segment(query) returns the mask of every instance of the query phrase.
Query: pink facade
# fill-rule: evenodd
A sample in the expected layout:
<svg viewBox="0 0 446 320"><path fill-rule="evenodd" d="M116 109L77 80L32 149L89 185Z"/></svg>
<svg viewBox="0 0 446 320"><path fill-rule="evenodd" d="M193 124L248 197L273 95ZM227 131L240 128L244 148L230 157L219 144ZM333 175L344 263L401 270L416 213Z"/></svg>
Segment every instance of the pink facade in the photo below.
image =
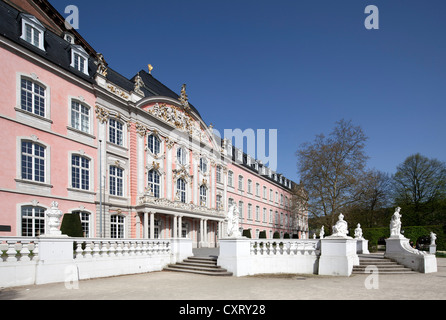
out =
<svg viewBox="0 0 446 320"><path fill-rule="evenodd" d="M308 232L306 211L291 212L291 181L270 171L261 170L255 159L256 167L234 161L232 146L216 137L187 99L185 86L179 96L160 83L147 72L141 71L130 81L108 68L99 55L92 53L90 48L64 42L64 34L45 29L46 43L60 43L60 49L55 45L43 49L62 51L51 55L24 43L24 39L0 36L0 59L2 63L0 82L0 119L1 127L0 196L4 203L0 219L0 226L11 226L11 231L0 232L0 236L36 236L46 231L44 211L56 200L64 213L80 212L85 236L93 237L160 238L187 237L192 239L194 246L217 246L219 237L225 237L226 213L232 203L240 209L241 228L250 229L253 239L263 231L269 239L276 233L281 237L295 235L306 237ZM47 25L45 21L38 21L17 11L17 28L26 28L26 23L35 24L36 30ZM75 52L86 57L84 63L74 62ZM65 55L67 59L58 61Z"/></svg>

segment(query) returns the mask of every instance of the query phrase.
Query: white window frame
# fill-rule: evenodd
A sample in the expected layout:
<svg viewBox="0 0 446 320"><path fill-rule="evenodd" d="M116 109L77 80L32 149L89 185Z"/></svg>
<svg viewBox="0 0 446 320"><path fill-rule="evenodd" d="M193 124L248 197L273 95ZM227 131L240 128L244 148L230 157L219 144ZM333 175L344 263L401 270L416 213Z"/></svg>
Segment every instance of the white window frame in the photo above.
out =
<svg viewBox="0 0 446 320"><path fill-rule="evenodd" d="M83 101L74 98L70 98L69 101L69 128L72 129L76 130L76 132L93 135L92 113L92 109L93 110L91 106ZM88 116L88 126L87 130L83 130L82 125L82 118L83 116L82 111L82 107L88 109L88 114L85 116ZM79 111L78 113L76 109L75 111L76 115L79 125L78 129L73 125L75 120L73 116L73 105L74 103L79 105Z"/></svg>
<svg viewBox="0 0 446 320"><path fill-rule="evenodd" d="M180 178L176 180L175 185L176 193L174 194L178 194L179 198L178 201L185 203L189 202L188 201L188 197L187 188L188 185L186 180L182 178ZM181 179L184 183L184 190L178 188L178 184ZM182 201L182 196L184 193L184 201Z"/></svg>
<svg viewBox="0 0 446 320"><path fill-rule="evenodd" d="M233 187L233 179L234 175L233 171L230 171L229 169L228 174L228 186Z"/></svg>
<svg viewBox="0 0 446 320"><path fill-rule="evenodd" d="M161 151L161 142L160 138L156 135L152 133L153 134L148 135L147 140L147 147L150 152L154 155L158 155ZM153 139L153 141L150 140Z"/></svg>
<svg viewBox="0 0 446 320"><path fill-rule="evenodd" d="M38 21L38 19L31 15L22 13L21 15L22 21L22 33L20 38L41 50L45 51L44 44L44 35L46 30L44 26ZM27 39L27 28L30 28L31 34L31 39ZM37 44L34 42L36 34L38 31L38 42Z"/></svg>
<svg viewBox="0 0 446 320"><path fill-rule="evenodd" d="M92 174L92 169L93 171L92 164L93 164L91 158L77 153L71 153L70 156L70 188L75 189L81 191L90 191L94 190L92 187L92 178L94 177ZM82 177L82 171L86 171L85 170L82 166L82 159L84 159L88 161L88 188L86 189L83 188ZM80 181L80 187L76 187L72 184L74 183L73 178L73 171L74 167L79 169ZM80 166L78 167L73 165L73 157L79 157L81 161Z"/></svg>
<svg viewBox="0 0 446 320"><path fill-rule="evenodd" d="M126 193L125 192L125 170L115 165L110 165L109 168L109 183L108 185L109 189L109 193L111 196L124 197ZM112 168L115 168L122 171L122 177L117 176L119 175L113 174L112 176ZM122 194L118 194L118 183L121 178L122 182L121 180L122 185L121 188ZM112 181L114 181L115 187L115 191L116 192L112 193Z"/></svg>
<svg viewBox="0 0 446 320"><path fill-rule="evenodd" d="M88 71L88 67L89 57L88 53L79 45L72 44L71 47L71 62L70 66L74 68L74 69L83 73L87 75L89 75ZM80 59L83 59L83 66L81 69L80 63Z"/></svg>
<svg viewBox="0 0 446 320"><path fill-rule="evenodd" d="M117 214L115 214L110 216L110 237L114 239L120 239L125 238L126 228L126 220L125 216ZM115 218L117 221L113 221ZM115 231L113 231L113 228L115 228ZM120 222L119 220L123 219Z"/></svg>
<svg viewBox="0 0 446 320"><path fill-rule="evenodd" d="M207 202L208 198L207 194L208 188L207 189L206 185L201 185L199 188L199 202L200 206L208 207L207 206Z"/></svg>
<svg viewBox="0 0 446 320"><path fill-rule="evenodd" d="M176 160L179 164L183 165L183 166L187 164L188 160L188 154L185 148L181 146L177 146L176 153Z"/></svg>
<svg viewBox="0 0 446 320"><path fill-rule="evenodd" d="M157 170L153 169L152 169L147 173L148 177L148 185L152 186L151 187L151 195L152 195L156 198L161 198L161 175ZM158 176L158 182L154 181L150 181L150 172L152 172ZM153 187L157 187L158 189L158 194L156 194L156 188Z"/></svg>
<svg viewBox="0 0 446 320"><path fill-rule="evenodd" d="M121 121L115 118L110 118L108 122L108 142L121 147L125 147L125 124ZM121 128L115 127L117 126L112 126L112 122L118 124L122 126ZM112 141L111 138L112 137L111 132L113 129L115 138L114 136L115 141ZM119 134L121 135L121 140L120 142L118 138Z"/></svg>
<svg viewBox="0 0 446 320"><path fill-rule="evenodd" d="M23 237L34 237L42 235L45 233L47 223L46 222L46 218L45 211L48 209L44 207L39 205L27 204L22 204L20 205L19 206L19 223L17 228L17 232ZM24 235L23 232L23 220L22 211L24 207L28 207L32 208L32 216L28 219L31 220L32 230L32 234L30 235ZM43 234L36 234L36 220L42 220L43 226ZM36 208L43 209L43 217L35 217L35 212Z"/></svg>

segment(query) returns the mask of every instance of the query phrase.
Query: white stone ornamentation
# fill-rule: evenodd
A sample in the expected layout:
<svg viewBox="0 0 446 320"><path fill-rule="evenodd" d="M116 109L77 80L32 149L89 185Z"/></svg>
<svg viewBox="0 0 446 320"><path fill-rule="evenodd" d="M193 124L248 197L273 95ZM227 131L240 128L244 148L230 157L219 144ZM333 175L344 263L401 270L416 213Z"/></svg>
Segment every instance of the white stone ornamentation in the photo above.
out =
<svg viewBox="0 0 446 320"><path fill-rule="evenodd" d="M364 239L363 236L362 228L361 227L359 223L358 222L357 227L355 230L354 238L357 239Z"/></svg>
<svg viewBox="0 0 446 320"><path fill-rule="evenodd" d="M51 205L51 208L45 211L45 215L47 216L48 220L48 229L45 235L50 236L59 236L61 235L61 231L59 229L60 224L60 220L63 215L62 211L58 208L58 202L54 201L53 201Z"/></svg>
<svg viewBox="0 0 446 320"><path fill-rule="evenodd" d="M239 212L237 206L234 204L232 204L229 209L227 217L228 222L227 231L227 236L230 238L240 238L241 234L239 228Z"/></svg>
<svg viewBox="0 0 446 320"><path fill-rule="evenodd" d="M393 237L404 238L402 234L401 233L401 219L402 215L400 213L401 208L399 207L397 207L391 219L390 226L390 237Z"/></svg>
<svg viewBox="0 0 446 320"><path fill-rule="evenodd" d="M331 237L348 237L347 235L349 231L348 230L348 225L346 221L344 219L344 215L341 213L338 218L338 220L334 226L333 225L332 229L333 235L332 233Z"/></svg>

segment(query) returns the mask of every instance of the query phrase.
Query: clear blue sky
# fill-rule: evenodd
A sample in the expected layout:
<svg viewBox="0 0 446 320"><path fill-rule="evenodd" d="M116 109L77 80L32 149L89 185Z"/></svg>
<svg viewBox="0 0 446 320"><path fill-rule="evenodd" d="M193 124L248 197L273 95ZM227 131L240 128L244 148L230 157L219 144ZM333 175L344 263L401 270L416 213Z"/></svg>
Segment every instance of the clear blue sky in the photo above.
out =
<svg viewBox="0 0 446 320"><path fill-rule="evenodd" d="M409 0L274 0L194 0L182 1L172 0L154 1L132 0L124 1L49 0L64 15L65 6L72 4L78 6L80 14L80 33L98 52L102 52L110 66L125 76L131 77L150 63L154 66L153 75L178 94L182 84L186 83L190 102L198 109L206 123L213 123L217 129L278 129L278 172L298 182L295 152L302 143L313 140L316 134L330 132L337 121L343 118L361 126L369 138L366 151L369 156L368 167L391 173L407 156L419 152L428 157L446 161L446 0L413 1ZM366 30L364 9L368 5L376 5L379 9L379 30Z"/></svg>

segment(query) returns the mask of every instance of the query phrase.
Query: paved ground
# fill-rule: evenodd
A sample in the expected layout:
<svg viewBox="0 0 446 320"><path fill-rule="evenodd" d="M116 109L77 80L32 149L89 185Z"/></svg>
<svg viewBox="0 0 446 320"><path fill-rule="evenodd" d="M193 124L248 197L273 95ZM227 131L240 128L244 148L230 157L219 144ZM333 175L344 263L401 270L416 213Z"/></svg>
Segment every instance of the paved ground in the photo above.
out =
<svg viewBox="0 0 446 320"><path fill-rule="evenodd" d="M13 288L0 290L0 300L26 300L41 299L74 300L120 299L177 300L250 300L339 299L446 299L446 258L437 258L438 272L430 274L384 275L379 275L375 282L371 281L370 275L353 275L349 277L331 277L312 275L273 275L242 277L217 277L171 272L160 272L81 281L78 283L79 289L67 289L63 283ZM374 284L379 284L379 289L366 289Z"/></svg>

